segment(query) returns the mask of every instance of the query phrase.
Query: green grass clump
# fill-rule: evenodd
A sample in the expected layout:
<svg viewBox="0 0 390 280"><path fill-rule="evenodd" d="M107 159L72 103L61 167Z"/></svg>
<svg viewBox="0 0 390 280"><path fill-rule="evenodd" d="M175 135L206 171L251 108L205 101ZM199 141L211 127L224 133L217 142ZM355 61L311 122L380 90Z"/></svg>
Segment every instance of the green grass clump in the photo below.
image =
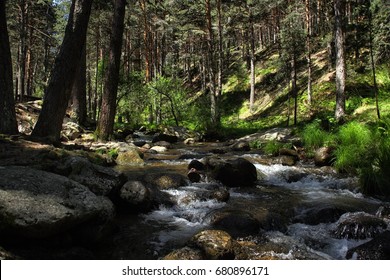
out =
<svg viewBox="0 0 390 280"><path fill-rule="evenodd" d="M359 173L360 181L363 193L371 195L390 195L390 137L390 119L388 118L379 122L377 129L374 134L373 137L372 145L366 155L366 165L361 168Z"/></svg>
<svg viewBox="0 0 390 280"><path fill-rule="evenodd" d="M279 155L279 152L281 148L285 148L286 146L286 144L279 142L275 140L271 140L264 145L263 150L266 154L270 155L275 156Z"/></svg>
<svg viewBox="0 0 390 280"><path fill-rule="evenodd" d="M307 149L312 151L318 148L325 146L331 145L333 141L333 137L331 133L327 132L321 128L319 122L313 122L305 127L304 131L303 129L302 137L304 144Z"/></svg>
<svg viewBox="0 0 390 280"><path fill-rule="evenodd" d="M367 154L368 150L371 146L372 140L373 135L369 128L364 124L356 122L351 122L341 127L339 131L337 136L338 140L338 144L336 149L334 153L336 159L333 165L340 171L354 173L358 169L367 165Z"/></svg>

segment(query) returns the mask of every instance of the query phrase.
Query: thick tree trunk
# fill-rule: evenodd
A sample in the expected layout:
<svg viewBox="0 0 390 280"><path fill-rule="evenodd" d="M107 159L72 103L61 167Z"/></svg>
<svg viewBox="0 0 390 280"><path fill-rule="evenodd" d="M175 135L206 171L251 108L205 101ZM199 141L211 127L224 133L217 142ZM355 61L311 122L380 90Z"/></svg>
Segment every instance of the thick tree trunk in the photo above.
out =
<svg viewBox="0 0 390 280"><path fill-rule="evenodd" d="M116 110L116 102L119 79L120 62L122 46L124 26L124 18L125 14L126 0L115 0L115 7L114 16L112 24L112 32L110 44L110 48L109 61L105 77L105 83L102 101L101 111L97 131L99 140L107 140L112 137L113 132Z"/></svg>
<svg viewBox="0 0 390 280"><path fill-rule="evenodd" d="M346 74L345 51L345 46L344 42L345 32L344 16L345 0L334 0L335 22L335 37L336 59L336 100L335 117L337 121L341 121L345 116L345 86Z"/></svg>
<svg viewBox="0 0 390 280"><path fill-rule="evenodd" d="M45 137L50 141L58 141L60 138L60 134L69 99L71 95L72 88L75 75L80 64L80 60L85 42L88 23L92 4L92 0L73 0L69 17L60 51L56 58L55 64L51 74L51 77L46 91L42 110L32 134L34 137Z"/></svg>
<svg viewBox="0 0 390 280"><path fill-rule="evenodd" d="M13 92L12 63L7 25L6 18L5 5L5 1L1 1L0 4L0 134L15 134L18 132L15 112Z"/></svg>

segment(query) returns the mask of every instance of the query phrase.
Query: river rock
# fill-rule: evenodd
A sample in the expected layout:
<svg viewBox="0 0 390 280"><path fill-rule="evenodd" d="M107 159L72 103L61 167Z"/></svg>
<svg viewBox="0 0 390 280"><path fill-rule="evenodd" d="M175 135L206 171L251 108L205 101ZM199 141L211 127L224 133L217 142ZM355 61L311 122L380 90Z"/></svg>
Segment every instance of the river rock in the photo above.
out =
<svg viewBox="0 0 390 280"><path fill-rule="evenodd" d="M354 248L349 249L346 256L347 259L370 260L390 260L390 231L385 231L374 238L370 241Z"/></svg>
<svg viewBox="0 0 390 280"><path fill-rule="evenodd" d="M151 185L156 187L161 190L170 189L175 189L181 186L185 186L187 184L186 179L183 175L175 173L149 173L144 176L143 181Z"/></svg>
<svg viewBox="0 0 390 280"><path fill-rule="evenodd" d="M122 205L133 210L144 212L151 210L152 206L152 199L150 190L140 181L127 181L121 188L119 192L119 196L123 202Z"/></svg>
<svg viewBox="0 0 390 280"><path fill-rule="evenodd" d="M234 209L219 209L214 211L207 215L205 219L210 223L212 227L216 229L225 231L234 237L243 237L251 235L255 235L259 233L260 226L259 221L248 212L244 210Z"/></svg>
<svg viewBox="0 0 390 280"><path fill-rule="evenodd" d="M230 148L234 151L241 151L241 152L245 151L249 151L250 149L249 143L246 141L239 141L235 143L230 146Z"/></svg>
<svg viewBox="0 0 390 280"><path fill-rule="evenodd" d="M63 167L70 170L68 177L73 180L83 185L88 187L92 192L98 195L103 195L107 196L115 192L124 184L126 179L124 174L118 172L110 168L104 167L94 164L90 162L86 159L81 157L70 157L66 159Z"/></svg>
<svg viewBox="0 0 390 280"><path fill-rule="evenodd" d="M18 257L13 254L14 253L9 252L0 246L0 260L14 260L19 259Z"/></svg>
<svg viewBox="0 0 390 280"><path fill-rule="evenodd" d="M167 147L161 146L153 146L150 150L154 151L158 153L163 153L167 152L168 148L167 150Z"/></svg>
<svg viewBox="0 0 390 280"><path fill-rule="evenodd" d="M234 252L235 241L227 232L220 230L206 230L199 233L192 237L189 243L191 246L199 249L205 254L205 258L214 260L233 259L235 255Z"/></svg>
<svg viewBox="0 0 390 280"><path fill-rule="evenodd" d="M387 228L387 224L381 219L373 215L363 212L357 212L353 213L347 213L341 216L337 223L337 227L333 233L335 237L342 239L342 238L353 239L362 239L371 238L383 232Z"/></svg>
<svg viewBox="0 0 390 280"><path fill-rule="evenodd" d="M188 247L185 247L175 250L164 257L163 260L203 260L204 258L203 254L202 253L199 249L196 249Z"/></svg>
<svg viewBox="0 0 390 280"><path fill-rule="evenodd" d="M321 223L333 223L339 220L340 217L348 211L346 207L342 208L335 206L323 206L321 207L315 207L307 209L294 218L294 222L297 223L301 223L311 225L317 225Z"/></svg>
<svg viewBox="0 0 390 280"><path fill-rule="evenodd" d="M225 185L229 187L238 187L253 186L257 179L257 172L256 168L252 163L247 160L243 158L238 158L234 159L226 160L216 157L209 157L205 159L205 164L208 176L213 179L219 181Z"/></svg>
<svg viewBox="0 0 390 280"><path fill-rule="evenodd" d="M124 152L119 152L117 157L116 159L116 163L119 165L124 165L131 166L138 165L142 165L144 164L144 160L141 157L137 149L129 149L128 151Z"/></svg>
<svg viewBox="0 0 390 280"><path fill-rule="evenodd" d="M17 236L29 238L43 238L62 233L77 227L89 224L104 224L114 216L114 207L110 200L104 197L97 196L86 187L65 177L54 174L25 167L8 166L10 167L0 167L0 207L2 210L0 213L0 232L7 235Z"/></svg>
<svg viewBox="0 0 390 280"><path fill-rule="evenodd" d="M176 143L178 141L178 137L174 135L170 135L162 133L159 133L155 135L152 140L152 143L156 143L157 142L163 141L171 143Z"/></svg>
<svg viewBox="0 0 390 280"><path fill-rule="evenodd" d="M330 147L321 147L315 151L314 160L316 166L330 166L333 158L332 152L333 153L334 148Z"/></svg>
<svg viewBox="0 0 390 280"><path fill-rule="evenodd" d="M188 170L194 169L198 171L204 171L205 169L205 165L201 162L197 160L192 160L189 164L187 168L188 168Z"/></svg>
<svg viewBox="0 0 390 280"><path fill-rule="evenodd" d="M297 158L293 156L284 155L280 155L280 156L275 157L272 159L272 163L275 164L280 164L286 166L294 166L296 164Z"/></svg>

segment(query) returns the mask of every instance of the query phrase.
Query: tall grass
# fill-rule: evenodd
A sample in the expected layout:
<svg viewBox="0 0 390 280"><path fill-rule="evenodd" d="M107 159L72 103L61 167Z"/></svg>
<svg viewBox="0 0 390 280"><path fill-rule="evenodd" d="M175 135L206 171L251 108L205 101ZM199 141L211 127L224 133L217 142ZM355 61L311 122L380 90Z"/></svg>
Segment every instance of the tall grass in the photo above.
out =
<svg viewBox="0 0 390 280"><path fill-rule="evenodd" d="M314 122L308 125L307 125L303 131L302 136L303 141L306 148L309 152L313 152L320 147L333 145L334 139L333 135L330 133L322 129L319 123L320 122Z"/></svg>
<svg viewBox="0 0 390 280"><path fill-rule="evenodd" d="M366 159L367 164L360 169L359 172L362 191L367 194L372 195L380 194L381 195L390 195L390 124L390 119L388 118L379 122L376 131L374 131L372 145L366 155L367 161Z"/></svg>
<svg viewBox="0 0 390 280"><path fill-rule="evenodd" d="M369 149L372 145L373 135L369 128L365 125L361 123L355 122L351 122L341 127L337 135L338 144L336 149L334 153L335 159L334 166L340 171L348 172L353 173L358 170L358 169L367 165L367 154Z"/></svg>

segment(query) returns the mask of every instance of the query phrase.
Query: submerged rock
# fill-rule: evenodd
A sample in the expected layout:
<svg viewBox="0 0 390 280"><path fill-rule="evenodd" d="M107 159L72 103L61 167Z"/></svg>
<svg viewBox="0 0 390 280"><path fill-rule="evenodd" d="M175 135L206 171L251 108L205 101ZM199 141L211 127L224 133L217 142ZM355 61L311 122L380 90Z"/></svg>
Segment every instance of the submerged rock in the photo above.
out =
<svg viewBox="0 0 390 280"><path fill-rule="evenodd" d="M24 237L29 238L43 238L59 234L77 227L92 224L104 224L114 216L114 207L110 200L104 197L97 196L86 187L65 177L54 174L25 167L10 166L8 167L0 167L0 207L2 210L0 213L0 232L7 235Z"/></svg>
<svg viewBox="0 0 390 280"><path fill-rule="evenodd" d="M143 181L161 190L168 189L175 189L181 186L183 186L187 185L186 179L183 175L174 173L149 173L151 174L146 174L143 179Z"/></svg>

